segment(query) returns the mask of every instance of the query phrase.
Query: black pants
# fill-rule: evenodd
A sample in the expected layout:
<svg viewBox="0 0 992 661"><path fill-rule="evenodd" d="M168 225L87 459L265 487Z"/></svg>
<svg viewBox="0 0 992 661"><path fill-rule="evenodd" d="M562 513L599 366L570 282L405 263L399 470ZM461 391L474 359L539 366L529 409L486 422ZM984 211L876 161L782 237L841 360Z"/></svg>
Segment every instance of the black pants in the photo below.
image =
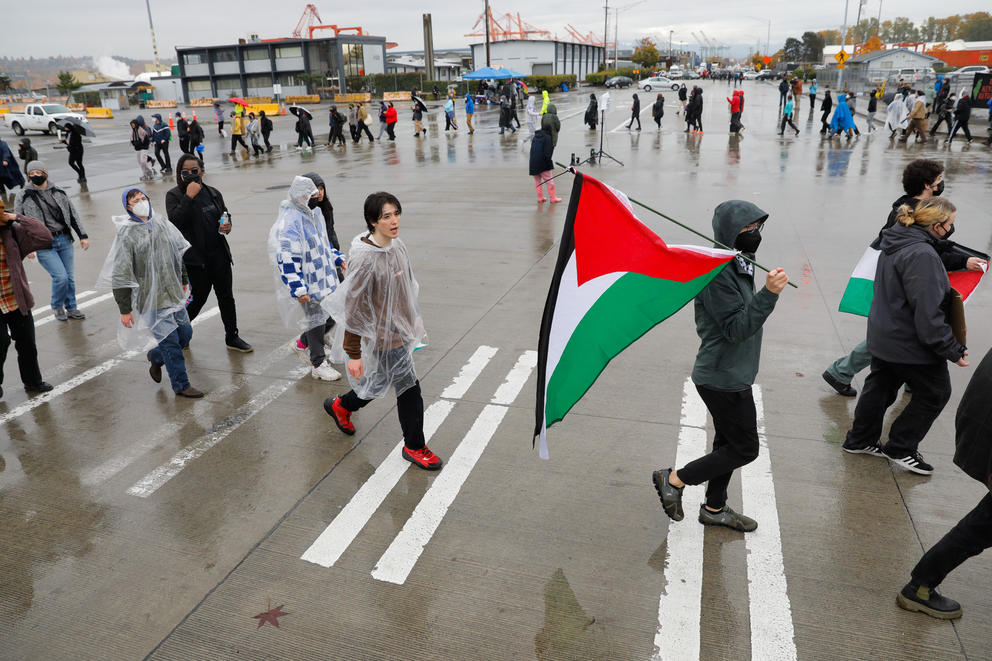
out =
<svg viewBox="0 0 992 661"><path fill-rule="evenodd" d="M395 135L394 131L396 122L392 123L386 123L386 131L390 140L395 140Z"/></svg>
<svg viewBox="0 0 992 661"><path fill-rule="evenodd" d="M155 145L155 156L163 170L171 170L171 161L168 144L167 142L163 144L158 142Z"/></svg>
<svg viewBox="0 0 992 661"><path fill-rule="evenodd" d="M783 108L785 104L787 99L787 92L784 92L780 91L780 95L779 106Z"/></svg>
<svg viewBox="0 0 992 661"><path fill-rule="evenodd" d="M700 386L695 386L712 418L715 431L711 452L677 470L678 477L687 484L696 485L707 482L706 505L715 510L725 506L727 499L727 489L734 470L751 462L758 456L759 446L755 405L751 389L732 392L714 390Z"/></svg>
<svg viewBox="0 0 992 661"><path fill-rule="evenodd" d="M828 121L831 110L824 110L821 118L821 123L822 127L820 133L825 134L830 130L830 126Z"/></svg>
<svg viewBox="0 0 992 661"><path fill-rule="evenodd" d="M42 378L38 361L34 321L30 313L24 316L19 309L11 312L0 314L0 385L4 380L3 368L11 341L14 343L20 375L23 384L32 386L41 383Z"/></svg>
<svg viewBox="0 0 992 661"><path fill-rule="evenodd" d="M653 117L655 122L659 129L661 128L662 118L663 118L663 114L658 114L660 115L654 115Z"/></svg>
<svg viewBox="0 0 992 661"><path fill-rule="evenodd" d="M270 132L262 132L262 135L263 141L265 145L266 151L271 151L271 145L269 139Z"/></svg>
<svg viewBox="0 0 992 661"><path fill-rule="evenodd" d="M341 145L345 145L345 140L343 136L343 131L341 126L332 126L330 130L329 140L329 144L333 145L339 142Z"/></svg>
<svg viewBox="0 0 992 661"><path fill-rule="evenodd" d="M179 137L179 143L180 149L183 154L191 153L190 145L188 136L184 137Z"/></svg>
<svg viewBox="0 0 992 661"><path fill-rule="evenodd" d="M740 120L741 116L741 112L731 112L730 129L730 133L738 133L742 127L741 121Z"/></svg>
<svg viewBox="0 0 992 661"><path fill-rule="evenodd" d="M963 131L966 138L971 142L972 138L969 128L968 121L963 122L959 120L955 120L953 127L947 140L952 140L955 136L959 130Z"/></svg>
<svg viewBox="0 0 992 661"><path fill-rule="evenodd" d="M986 493L978 505L956 524L940 541L927 551L912 571L912 579L915 584L933 588L938 586L948 574L968 559L979 554L992 546L992 494Z"/></svg>
<svg viewBox="0 0 992 661"><path fill-rule="evenodd" d="M312 149L314 143L314 139L312 129L308 127L304 132L298 132L298 140L297 147L301 147L305 140Z"/></svg>
<svg viewBox="0 0 992 661"><path fill-rule="evenodd" d="M233 154L235 152L237 144L241 143L240 144L246 151L249 149L247 144L245 142L242 135L232 133L231 138L231 143L230 150Z"/></svg>
<svg viewBox="0 0 992 661"><path fill-rule="evenodd" d="M631 119L628 125L628 129L632 128L634 122L636 121L639 129L641 128L641 124L639 118L639 111L632 111Z"/></svg>
<svg viewBox="0 0 992 661"><path fill-rule="evenodd" d="M953 124L952 119L950 113L941 113L936 121L931 128L929 132L931 136L935 135L939 126L943 123L946 123L946 127L949 136Z"/></svg>
<svg viewBox="0 0 992 661"><path fill-rule="evenodd" d="M223 131L224 121L223 119L218 121L218 134L222 136L223 136Z"/></svg>
<svg viewBox="0 0 992 661"><path fill-rule="evenodd" d="M351 137L354 142L358 142L359 136L357 126L349 123L349 128Z"/></svg>
<svg viewBox="0 0 992 661"><path fill-rule="evenodd" d="M301 334L299 340L302 345L308 349L312 367L318 367L325 361L326 357L324 338L325 334L331 330L335 324L334 318L328 317L323 325L319 325L312 328ZM309 319L311 315L311 305L319 309L321 305L317 302L312 300L303 304L307 310L307 315Z"/></svg>
<svg viewBox="0 0 992 661"><path fill-rule="evenodd" d="M82 161L83 157L83 153L81 150L77 152L70 151L69 154L68 165L78 174L78 179L82 180L86 180L85 169Z"/></svg>
<svg viewBox="0 0 992 661"><path fill-rule="evenodd" d="M362 122L359 122L355 130L355 142L357 143L361 139L363 130L367 136L370 143L374 141L372 134L367 125Z"/></svg>
<svg viewBox="0 0 992 661"><path fill-rule="evenodd" d="M423 430L424 418L424 407L420 384L418 380L413 387L409 388L397 397L397 412L403 435L404 445L411 450L419 450L425 446L425 442ZM353 390L340 397L342 407L351 412L357 411L367 405L371 400L366 400L358 397Z"/></svg>
<svg viewBox="0 0 992 661"><path fill-rule="evenodd" d="M814 111L815 102L816 98L816 94L809 94L810 104L810 113L811 115Z"/></svg>
<svg viewBox="0 0 992 661"><path fill-rule="evenodd" d="M783 114L783 115L780 127L780 134L784 133L785 128L787 124L795 131L798 131L798 129L793 122L791 116Z"/></svg>
<svg viewBox="0 0 992 661"><path fill-rule="evenodd" d="M902 457L915 451L951 397L951 385L947 362L943 360L939 363L919 365L898 364L872 357L871 368L855 410L854 422L846 437L845 446L851 448L862 448L879 442L886 410L894 403L900 387L907 383L914 391L911 400L899 416L892 422L887 443L884 447L885 454L892 457Z"/></svg>
<svg viewBox="0 0 992 661"><path fill-rule="evenodd" d="M227 260L226 256L207 256L207 266L186 265L193 297L187 308L187 312L192 322L206 303L212 288L215 294L225 330L225 338L231 339L239 335L237 324L236 306L232 291L233 279L231 264Z"/></svg>

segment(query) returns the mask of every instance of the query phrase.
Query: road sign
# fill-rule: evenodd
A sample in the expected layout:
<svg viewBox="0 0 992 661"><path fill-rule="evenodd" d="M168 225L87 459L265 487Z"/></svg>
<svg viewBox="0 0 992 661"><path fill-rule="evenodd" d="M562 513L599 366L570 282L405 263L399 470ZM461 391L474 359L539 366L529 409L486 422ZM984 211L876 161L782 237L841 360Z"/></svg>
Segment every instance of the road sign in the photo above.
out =
<svg viewBox="0 0 992 661"><path fill-rule="evenodd" d="M840 66L839 68L843 66L850 57L843 49L836 54L834 58Z"/></svg>
<svg viewBox="0 0 992 661"><path fill-rule="evenodd" d="M762 65L761 63L757 63L755 67L756 70L759 71L762 69Z"/></svg>
<svg viewBox="0 0 992 661"><path fill-rule="evenodd" d="M764 64L768 65L769 64L771 63L771 57L769 56L765 56L763 59Z"/></svg>
<svg viewBox="0 0 992 661"><path fill-rule="evenodd" d="M843 64L839 64L835 66L838 69L845 69L847 65Z"/></svg>

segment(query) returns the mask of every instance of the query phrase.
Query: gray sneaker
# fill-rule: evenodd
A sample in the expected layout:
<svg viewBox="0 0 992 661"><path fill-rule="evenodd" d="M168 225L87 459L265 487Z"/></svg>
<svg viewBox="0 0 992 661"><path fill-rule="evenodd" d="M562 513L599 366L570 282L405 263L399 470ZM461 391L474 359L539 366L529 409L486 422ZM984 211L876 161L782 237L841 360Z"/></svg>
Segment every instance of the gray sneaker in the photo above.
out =
<svg viewBox="0 0 992 661"><path fill-rule="evenodd" d="M750 518L734 511L729 506L725 506L720 512L710 512L703 503L700 507L698 521L705 525L720 526L727 527L740 532L753 532L757 527L757 522Z"/></svg>
<svg viewBox="0 0 992 661"><path fill-rule="evenodd" d="M64 307L55 307L54 310L54 318L59 321L67 321L68 316Z"/></svg>
<svg viewBox="0 0 992 661"><path fill-rule="evenodd" d="M682 495L684 487L680 488L674 487L668 479L673 469L667 468L653 472L652 477L652 481L662 503L665 513L674 521L681 521L684 517L684 513L682 505Z"/></svg>
<svg viewBox="0 0 992 661"><path fill-rule="evenodd" d="M67 316L72 319L81 320L86 318L85 314L78 309L74 309L67 310Z"/></svg>

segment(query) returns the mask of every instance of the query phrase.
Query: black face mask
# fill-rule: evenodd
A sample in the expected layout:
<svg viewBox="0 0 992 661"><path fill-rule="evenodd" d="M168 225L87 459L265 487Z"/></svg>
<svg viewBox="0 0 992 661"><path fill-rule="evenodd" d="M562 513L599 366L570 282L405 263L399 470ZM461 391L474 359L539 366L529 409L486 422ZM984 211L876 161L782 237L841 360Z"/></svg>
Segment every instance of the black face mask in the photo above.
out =
<svg viewBox="0 0 992 661"><path fill-rule="evenodd" d="M944 190L944 182L942 179L937 186L933 189L932 194L934 196L940 196Z"/></svg>
<svg viewBox="0 0 992 661"><path fill-rule="evenodd" d="M47 175L38 175L34 176L29 176L30 179L33 184L39 186L44 184L48 178Z"/></svg>
<svg viewBox="0 0 992 661"><path fill-rule="evenodd" d="M316 197L313 197L309 199L308 203L308 207L311 209L318 207L320 203Z"/></svg>
<svg viewBox="0 0 992 661"><path fill-rule="evenodd" d="M187 171L183 171L180 173L183 181L187 183L199 182L200 178L199 174L195 174L191 172Z"/></svg>
<svg viewBox="0 0 992 661"><path fill-rule="evenodd" d="M752 254L756 252L761 242L761 235L759 229L756 229L738 234L734 247L744 253Z"/></svg>
<svg viewBox="0 0 992 661"><path fill-rule="evenodd" d="M955 225L951 225L949 229L944 226L945 232L941 238L943 240L948 240L950 236L954 233L955 229Z"/></svg>

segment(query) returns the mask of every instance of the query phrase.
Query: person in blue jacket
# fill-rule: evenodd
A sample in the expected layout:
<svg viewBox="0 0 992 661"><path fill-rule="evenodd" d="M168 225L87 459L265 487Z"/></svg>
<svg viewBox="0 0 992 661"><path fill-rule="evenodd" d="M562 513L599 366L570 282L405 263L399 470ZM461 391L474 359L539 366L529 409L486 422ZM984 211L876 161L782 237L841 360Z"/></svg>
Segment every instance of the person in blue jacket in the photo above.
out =
<svg viewBox="0 0 992 661"><path fill-rule="evenodd" d="M475 102L470 92L465 94L465 105L466 123L468 130L468 134L470 135L474 133L473 118L475 106Z"/></svg>
<svg viewBox="0 0 992 661"><path fill-rule="evenodd" d="M832 137L846 131L849 138L856 134L860 137L860 133L855 124L849 107L846 101L846 93L838 94L837 103L830 125L830 137Z"/></svg>

